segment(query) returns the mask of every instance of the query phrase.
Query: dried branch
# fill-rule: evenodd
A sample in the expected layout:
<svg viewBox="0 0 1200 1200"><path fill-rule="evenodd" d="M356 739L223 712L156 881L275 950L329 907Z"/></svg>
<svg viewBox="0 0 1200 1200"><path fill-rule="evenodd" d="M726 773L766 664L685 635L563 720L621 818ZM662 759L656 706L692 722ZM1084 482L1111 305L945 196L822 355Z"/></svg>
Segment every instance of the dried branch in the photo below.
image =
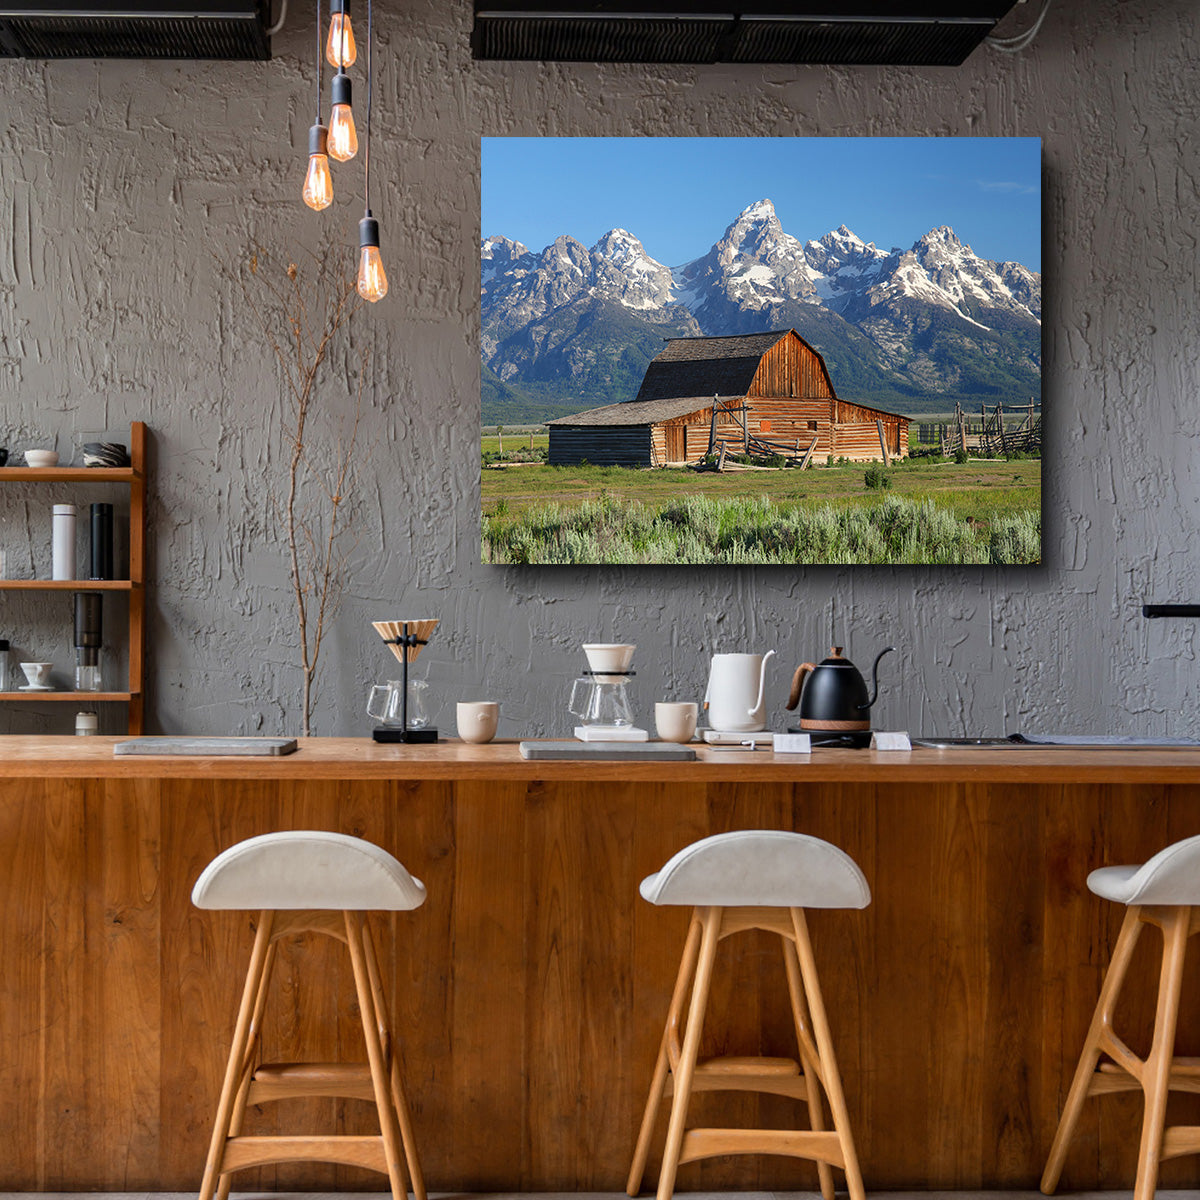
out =
<svg viewBox="0 0 1200 1200"><path fill-rule="evenodd" d="M320 253L309 253L305 270L289 262L282 281L269 256L259 247L252 253L244 271L232 272L281 373L291 404L291 424L284 437L288 458L285 492L276 510L287 531L287 554L297 617L303 689L303 734L310 736L314 691L323 640L342 600L355 538L348 552L340 540L348 531L348 497L352 494L362 457L357 452L369 355L364 351L359 364L354 415L347 438L337 437L331 470L312 458L309 441L310 422L317 414L317 381L333 345L361 305L353 274L344 267L339 248L330 243ZM314 502L308 492L318 492L322 501Z"/></svg>

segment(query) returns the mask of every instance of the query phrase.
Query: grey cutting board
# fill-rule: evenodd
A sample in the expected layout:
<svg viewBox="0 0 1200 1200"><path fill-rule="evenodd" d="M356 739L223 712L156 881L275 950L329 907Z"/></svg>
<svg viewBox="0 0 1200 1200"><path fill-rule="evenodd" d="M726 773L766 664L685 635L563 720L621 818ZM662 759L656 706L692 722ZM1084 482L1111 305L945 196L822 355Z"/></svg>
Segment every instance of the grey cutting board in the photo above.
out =
<svg viewBox="0 0 1200 1200"><path fill-rule="evenodd" d="M696 751L685 745L663 743L591 742L586 743L575 740L555 741L521 741L520 752L523 758L533 760L649 761L695 761Z"/></svg>
<svg viewBox="0 0 1200 1200"><path fill-rule="evenodd" d="M286 738L251 737L175 737L141 737L119 742L114 745L114 755L198 756L279 756L297 751L297 740Z"/></svg>

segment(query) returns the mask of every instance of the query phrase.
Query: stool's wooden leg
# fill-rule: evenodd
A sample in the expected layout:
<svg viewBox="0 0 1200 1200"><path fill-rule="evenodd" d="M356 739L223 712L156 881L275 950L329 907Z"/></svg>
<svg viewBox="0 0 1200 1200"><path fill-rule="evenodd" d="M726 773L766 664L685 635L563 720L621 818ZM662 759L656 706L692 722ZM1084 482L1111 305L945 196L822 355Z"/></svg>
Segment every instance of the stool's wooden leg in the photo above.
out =
<svg viewBox="0 0 1200 1200"><path fill-rule="evenodd" d="M781 935L781 944L793 1017L796 1030L799 1054L807 1088L807 1100L812 1131L820 1132L825 1130L820 1091L820 1084L815 1065L806 1047L808 1024L806 1017L802 982L799 975L798 958L792 941ZM817 1166L820 1189L823 1200L835 1200L835 1189L832 1168L829 1163L818 1161Z"/></svg>
<svg viewBox="0 0 1200 1200"><path fill-rule="evenodd" d="M1100 1042L1102 1033L1111 1026L1115 1007L1143 925L1139 906L1129 906L1126 912L1083 1047L1049 1154L1039 1188L1046 1195L1052 1194L1057 1187L1073 1135L1101 1055Z"/></svg>
<svg viewBox="0 0 1200 1200"><path fill-rule="evenodd" d="M383 1060L383 1053L379 1038L378 1023L366 960L364 941L364 913L347 911L343 915L355 982L363 1033L366 1044L387 1169L393 1200L406 1200L407 1192L401 1160L403 1151L398 1141L389 1081Z"/></svg>
<svg viewBox="0 0 1200 1200"><path fill-rule="evenodd" d="M685 1035L678 1065L675 1071L671 1109L663 1160L657 1192L657 1200L671 1200L681 1152L690 1095L720 932L722 910L719 906L697 909L698 915L702 914L702 936L689 1007Z"/></svg>
<svg viewBox="0 0 1200 1200"><path fill-rule="evenodd" d="M274 912L262 911L260 917L236 1024L200 1192L200 1200L213 1200L221 1168L242 1075L253 1015L260 991L260 985L269 954Z"/></svg>
<svg viewBox="0 0 1200 1200"><path fill-rule="evenodd" d="M664 1093L669 1064L668 1047L672 1034L677 1028L695 968L701 940L701 923L695 912L691 920L662 1038L626 1188L627 1195L636 1197L640 1190L654 1129Z"/></svg>
<svg viewBox="0 0 1200 1200"><path fill-rule="evenodd" d="M258 987L243 1064L242 1074L231 1118L228 1136L235 1137L240 1134L260 1039L262 1020L276 954L273 941L268 949ZM219 1178L215 1200L228 1200L233 1172L223 1172Z"/></svg>
<svg viewBox="0 0 1200 1200"><path fill-rule="evenodd" d="M391 1093L399 1126L410 1180L415 1200L428 1200L418 1157L410 1112L403 1088L398 1049L395 1038L389 1028L386 999L383 991L377 956L369 921L364 921L364 942L368 969L376 1010L378 1028L388 1064Z"/></svg>
<svg viewBox="0 0 1200 1200"><path fill-rule="evenodd" d="M796 951L820 1060L820 1068L831 1110L833 1124L843 1153L845 1173L850 1200L865 1200L865 1192L850 1127L849 1117L818 979L816 967L804 911L793 907L790 911L796 938Z"/></svg>
<svg viewBox="0 0 1200 1200"><path fill-rule="evenodd" d="M1156 1017L1151 1050L1146 1060L1142 1080L1145 1093L1144 1115L1133 1200L1152 1200L1156 1189L1174 1047L1182 978L1191 914L1189 906L1170 908L1162 919L1163 949Z"/></svg>

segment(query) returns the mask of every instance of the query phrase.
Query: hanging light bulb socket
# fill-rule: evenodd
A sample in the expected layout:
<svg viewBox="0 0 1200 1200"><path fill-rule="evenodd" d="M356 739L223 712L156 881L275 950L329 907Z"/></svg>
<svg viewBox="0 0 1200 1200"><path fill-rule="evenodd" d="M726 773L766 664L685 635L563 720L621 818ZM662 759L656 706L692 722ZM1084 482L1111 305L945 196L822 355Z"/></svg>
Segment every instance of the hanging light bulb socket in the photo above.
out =
<svg viewBox="0 0 1200 1200"><path fill-rule="evenodd" d="M330 0L330 25L328 39L326 45L326 58L331 66L342 68L352 66L358 55L350 15L350 0Z"/></svg>
<svg viewBox="0 0 1200 1200"><path fill-rule="evenodd" d="M303 198L306 204L315 211L321 211L332 203L333 196L332 183L328 162L328 131L325 125L319 122L309 128L309 165L303 189Z"/></svg>
<svg viewBox="0 0 1200 1200"><path fill-rule="evenodd" d="M352 110L352 85L350 77L339 69L331 84L331 113L329 129L329 155L342 163L348 161L358 153L358 138Z"/></svg>
<svg viewBox="0 0 1200 1200"><path fill-rule="evenodd" d="M388 283L380 252L379 223L368 208L365 216L359 221L360 259L357 286L358 293L366 300L373 303L383 298L388 291Z"/></svg>

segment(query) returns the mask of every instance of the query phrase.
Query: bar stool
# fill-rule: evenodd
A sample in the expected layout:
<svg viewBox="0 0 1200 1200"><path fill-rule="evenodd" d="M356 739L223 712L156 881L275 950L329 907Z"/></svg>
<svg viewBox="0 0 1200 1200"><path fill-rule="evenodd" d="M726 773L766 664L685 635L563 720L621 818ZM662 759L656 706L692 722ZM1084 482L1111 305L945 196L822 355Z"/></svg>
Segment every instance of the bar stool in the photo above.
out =
<svg viewBox="0 0 1200 1200"><path fill-rule="evenodd" d="M640 895L653 904L694 906L627 1185L628 1195L638 1195L661 1100L671 1097L670 1115L657 1193L658 1200L671 1200L678 1166L703 1158L734 1154L777 1154L816 1160L823 1200L834 1200L832 1165L844 1169L851 1200L863 1200L864 1191L804 912L806 908L865 908L870 902L870 890L860 869L846 853L822 839L785 831L738 831L705 838L681 850L660 871L641 882ZM800 1060L768 1057L697 1057L718 942L729 936L753 928L779 934ZM687 1107L693 1091L760 1091L807 1101L811 1130L686 1129ZM818 1082L823 1086L830 1105L834 1130L826 1131ZM690 992L682 1046L678 1028Z"/></svg>
<svg viewBox="0 0 1200 1200"><path fill-rule="evenodd" d="M378 961L366 916L367 910L408 911L422 905L426 889L390 854L363 839L330 832L296 831L256 836L226 849L207 866L195 884L191 901L201 909L258 909L260 914L200 1193L200 1200L227 1200L233 1171L278 1162L323 1161L373 1169L388 1175L393 1200L404 1200L406 1192L400 1142L416 1200L426 1200L396 1049L390 1035ZM301 933L322 933L346 944L350 953L368 1063L297 1063L257 1065L262 1020L278 939ZM241 1136L246 1105L310 1096L357 1098L375 1103L381 1130L378 1136Z"/></svg>
<svg viewBox="0 0 1200 1200"><path fill-rule="evenodd" d="M1164 1127L1168 1090L1200 1092L1200 1059L1175 1057L1173 1052L1187 939L1200 929L1200 836L1171 844L1141 866L1110 866L1090 872L1086 884L1095 895L1128 906L1041 1180L1041 1191L1049 1196L1057 1187L1069 1145L1087 1097L1140 1089L1144 1092L1144 1108L1133 1200L1151 1200L1156 1190L1160 1160L1200 1152L1200 1126ZM1138 938L1147 923L1160 927L1164 939L1154 1029L1149 1057L1140 1060L1112 1028L1113 1015ZM1112 1061L1099 1062L1102 1053Z"/></svg>

